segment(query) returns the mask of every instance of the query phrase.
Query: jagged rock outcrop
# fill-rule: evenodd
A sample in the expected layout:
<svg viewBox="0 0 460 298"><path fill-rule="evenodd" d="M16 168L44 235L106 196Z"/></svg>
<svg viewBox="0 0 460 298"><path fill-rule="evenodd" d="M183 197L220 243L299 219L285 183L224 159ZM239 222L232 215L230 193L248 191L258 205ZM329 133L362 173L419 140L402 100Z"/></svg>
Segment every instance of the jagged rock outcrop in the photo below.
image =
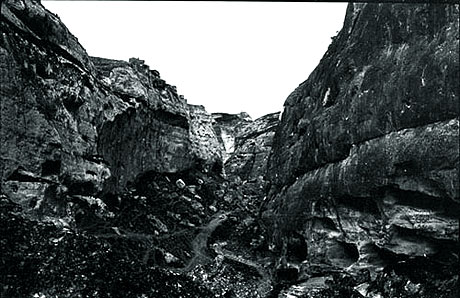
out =
<svg viewBox="0 0 460 298"><path fill-rule="evenodd" d="M253 180L260 177L264 179L267 167L267 163L272 144L272 140L279 121L279 112L266 115L254 120L250 119L248 115L243 113L234 115L230 114L216 113L213 114L214 122L214 128L223 147L225 159L225 167L226 173L232 176L237 176L242 180Z"/></svg>
<svg viewBox="0 0 460 298"><path fill-rule="evenodd" d="M107 121L101 126L98 142L98 153L105 158L112 169L112 176L106 189L113 191L120 191L129 181L133 181L138 174L151 170L162 172L177 172L195 167L199 167L212 169L222 167L220 147L212 127L211 117L203 107L188 105L184 99L177 94L175 87L168 85L160 79L157 71L149 69L142 60L131 59L129 63L99 58L92 58L99 71L97 76L117 95L129 102L132 106L118 115L111 121Z"/></svg>
<svg viewBox="0 0 460 298"><path fill-rule="evenodd" d="M42 199L65 193L72 195L93 195L102 191L119 192L139 174L145 171L174 172L185 170L197 165L211 169L216 164L221 165L220 148L211 126L210 116L206 113L188 105L183 97L178 95L175 87L167 84L160 77L158 71L152 70L141 60L132 58L129 62L90 57L57 16L47 11L38 1L25 0L21 1L2 1L2 32L0 48L1 90L1 190L16 201L20 201L29 208L39 208ZM208 144L206 150L200 149L204 143ZM22 170L22 176L13 174ZM196 126L203 126L204 133Z"/></svg>
<svg viewBox="0 0 460 298"><path fill-rule="evenodd" d="M117 113L129 107L122 100L108 93L93 76L94 67L83 49L56 16L45 10L38 1L3 1L1 9L2 32L0 49L1 53L1 127L0 131L1 151L1 189L11 197L23 200L25 205L38 208L40 200L57 185L63 183L69 192L81 192L83 187L89 193L100 191L104 180L110 175L110 170L97 156L95 143L98 134L97 126L101 124L103 118L112 118ZM20 169L30 174L14 177L13 173ZM43 179L33 180L24 176L37 176ZM111 110L104 109L110 102L112 106Z"/></svg>
<svg viewBox="0 0 460 298"><path fill-rule="evenodd" d="M353 271L364 267L373 270L392 261L420 257L420 267L428 260L458 262L454 252L458 245L459 183L459 119L459 38L459 5L421 4L417 5L397 4L349 4L343 28L333 41L317 68L288 98L275 136L267 173L271 186L264 213L274 249L287 257L293 236L300 234L308 241L308 262L330 264Z"/></svg>
<svg viewBox="0 0 460 298"><path fill-rule="evenodd" d="M236 137L243 127L252 121L251 117L246 113L243 112L239 114L213 113L212 116L214 121L213 126L223 151L223 157L224 163L235 150L235 141Z"/></svg>
<svg viewBox="0 0 460 298"><path fill-rule="evenodd" d="M243 180L253 180L260 177L260 179L265 178L267 167L268 158L272 147L272 142L279 120L280 113L273 113L261 117L243 126L236 136L234 143L234 151L230 156L226 162L226 172L227 174L239 176Z"/></svg>
<svg viewBox="0 0 460 298"><path fill-rule="evenodd" d="M1 1L0 72L0 214L0 272L0 297L50 296L68 297L81 296L212 297L211 291L186 275L172 272L171 267L182 267L192 255L191 244L197 229L218 211L213 179L220 179L222 168L221 148L212 127L212 118L202 107L189 105L183 97L178 95L175 87L167 84L156 70L152 70L141 60L133 58L129 62L90 57L57 17L45 9L38 0Z"/></svg>

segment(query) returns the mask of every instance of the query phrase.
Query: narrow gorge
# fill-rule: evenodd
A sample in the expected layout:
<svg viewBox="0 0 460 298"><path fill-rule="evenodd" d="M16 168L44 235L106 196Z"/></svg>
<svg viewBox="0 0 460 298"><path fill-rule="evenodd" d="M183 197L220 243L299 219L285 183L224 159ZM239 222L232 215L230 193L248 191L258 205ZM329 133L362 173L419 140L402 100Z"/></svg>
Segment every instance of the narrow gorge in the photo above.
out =
<svg viewBox="0 0 460 298"><path fill-rule="evenodd" d="M335 36L316 69L286 99L283 110L253 120L248 114L208 113L203 105L192 105L154 69L138 57L123 61L90 56L57 15L47 10L38 0L7 0L1 2L0 73L0 297L369 297L459 297L459 192L459 4L349 3L342 30Z"/></svg>

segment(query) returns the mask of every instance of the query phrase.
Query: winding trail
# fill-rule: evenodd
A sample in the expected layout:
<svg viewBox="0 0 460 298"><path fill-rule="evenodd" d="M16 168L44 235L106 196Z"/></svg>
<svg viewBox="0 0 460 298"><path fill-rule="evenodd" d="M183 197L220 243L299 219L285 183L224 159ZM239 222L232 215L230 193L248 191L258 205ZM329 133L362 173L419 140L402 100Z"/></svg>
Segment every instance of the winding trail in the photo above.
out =
<svg viewBox="0 0 460 298"><path fill-rule="evenodd" d="M187 264L182 268L177 270L182 273L187 273L193 270L197 265L205 263L211 260L206 251L208 244L208 240L210 236L218 226L227 220L230 212L219 212L213 216L209 223L201 228L201 230L197 236L192 240L192 248L193 256ZM215 253L235 262L240 263L255 270L260 277L260 283L258 287L258 293L263 295L259 297L263 297L272 290L270 274L264 267L257 263L243 257L223 248L221 244L217 243L212 246Z"/></svg>
<svg viewBox="0 0 460 298"><path fill-rule="evenodd" d="M180 269L183 272L188 272L192 270L196 266L200 263L210 258L206 254L207 243L209 237L216 228L222 223L227 220L227 216L230 212L220 212L214 215L212 219L206 226L202 227L200 233L196 236L192 242L192 246L193 256L192 258L184 268Z"/></svg>
<svg viewBox="0 0 460 298"><path fill-rule="evenodd" d="M290 286L290 287L282 291L278 296L278 298L287 298L310 297L317 297L321 291L328 288L327 284L328 276L323 276L321 277L315 277L311 278L304 282Z"/></svg>
<svg viewBox="0 0 460 298"><path fill-rule="evenodd" d="M267 270L260 265L239 255L236 255L232 252L228 250L224 249L223 249L221 244L215 244L213 248L214 248L215 252L230 260L243 264L256 270L260 277L265 280L270 278L269 274L268 274Z"/></svg>
<svg viewBox="0 0 460 298"><path fill-rule="evenodd" d="M258 287L258 294L264 297L270 292L272 288L271 284L271 280L269 272L262 266L258 263L254 262L223 248L222 249L222 244L217 243L212 246L214 250L218 255L222 255L225 258L242 264L252 268L260 275L260 283Z"/></svg>

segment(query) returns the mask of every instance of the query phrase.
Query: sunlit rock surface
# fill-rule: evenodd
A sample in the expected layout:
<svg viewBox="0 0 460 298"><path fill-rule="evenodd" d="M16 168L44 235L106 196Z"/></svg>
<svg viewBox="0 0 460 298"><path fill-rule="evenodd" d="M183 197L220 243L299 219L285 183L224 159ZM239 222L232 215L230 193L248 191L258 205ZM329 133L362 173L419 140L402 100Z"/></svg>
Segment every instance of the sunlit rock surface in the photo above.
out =
<svg viewBox="0 0 460 298"><path fill-rule="evenodd" d="M279 121L279 117L280 113L274 113L263 116L255 120L250 119L245 113L233 114L213 113L214 123L213 125L224 152L224 157L226 173L238 177L243 180L253 180L260 177L265 179L268 158L271 150L273 137Z"/></svg>
<svg viewBox="0 0 460 298"><path fill-rule="evenodd" d="M243 180L249 180L256 179L260 177L264 177L267 170L267 162L271 150L273 137L279 121L279 113L273 113L261 117L245 125L235 137L235 149L226 162L226 172L229 174L237 175Z"/></svg>
<svg viewBox="0 0 460 298"><path fill-rule="evenodd" d="M235 150L235 140L240 131L248 124L252 121L251 117L246 113L243 112L239 114L213 113L212 116L214 121L213 126L224 153L223 156L224 163Z"/></svg>

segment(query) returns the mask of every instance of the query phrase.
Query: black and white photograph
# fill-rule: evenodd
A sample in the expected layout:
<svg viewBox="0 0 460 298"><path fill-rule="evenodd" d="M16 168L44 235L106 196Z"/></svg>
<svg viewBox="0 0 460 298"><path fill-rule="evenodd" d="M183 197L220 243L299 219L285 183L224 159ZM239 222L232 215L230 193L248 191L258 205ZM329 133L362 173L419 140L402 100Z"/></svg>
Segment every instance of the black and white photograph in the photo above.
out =
<svg viewBox="0 0 460 298"><path fill-rule="evenodd" d="M150 1L0 0L0 298L440 298L460 298L459 96L460 92L459 39L459 2L454 0L331 1Z"/></svg>

